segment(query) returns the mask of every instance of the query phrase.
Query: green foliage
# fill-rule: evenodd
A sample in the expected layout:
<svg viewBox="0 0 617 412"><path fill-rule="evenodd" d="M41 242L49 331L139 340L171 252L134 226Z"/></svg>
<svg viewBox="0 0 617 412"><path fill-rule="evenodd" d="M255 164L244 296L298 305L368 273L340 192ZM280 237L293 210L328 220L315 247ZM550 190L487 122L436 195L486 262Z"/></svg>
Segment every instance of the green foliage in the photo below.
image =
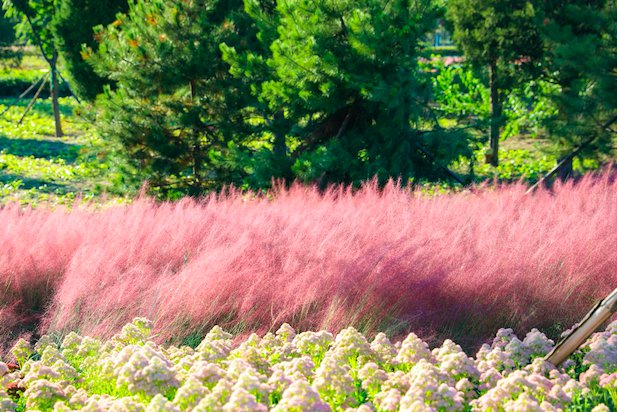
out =
<svg viewBox="0 0 617 412"><path fill-rule="evenodd" d="M418 62L423 53L422 40L435 24L439 9L430 1L397 1L386 3L375 0L360 3L352 1L286 1L267 8L262 2L246 0L246 11L251 16L261 46L242 54L229 45L223 45L224 59L231 64L231 73L248 81L248 87L255 99L249 111L259 117L261 129L255 131L259 139L267 141L273 157L292 170L280 171L278 176L291 176L306 181L357 183L377 175L382 181L390 177L437 177L440 173L431 159L421 153L421 148L427 149L438 159L445 162L468 149L465 135L449 135L436 124L428 104L431 96L429 74L418 69Z"/></svg>
<svg viewBox="0 0 617 412"><path fill-rule="evenodd" d="M110 171L109 159L104 155L104 143L93 136L89 126L81 119L70 114L75 107L74 102L68 99L60 99L62 110L67 119L65 125L69 136L60 139L50 138L54 132L53 115L50 102L41 100L34 104L33 109L21 125L17 123L22 114L27 102L23 102L7 111L0 119L0 203L15 201L32 205L48 202L55 204L72 204L76 199L89 200L110 189L108 181L114 178ZM13 101L0 100L0 111L6 110L5 104Z"/></svg>
<svg viewBox="0 0 617 412"><path fill-rule="evenodd" d="M529 76L536 72L537 63L542 53L542 44L536 18L536 9L531 1L525 0L508 1L502 0L448 0L446 15L453 29L453 39L463 52L468 62L479 67L485 67L489 72L488 81L490 89L490 150L491 164L498 166L498 151L500 136L500 130L504 123L503 106L505 93L520 84Z"/></svg>
<svg viewBox="0 0 617 412"><path fill-rule="evenodd" d="M585 142L592 142L588 150L583 152L583 156L594 156L612 151L612 142L617 132L614 124L617 120L617 98L614 92L617 88L617 77L615 73L617 65L617 6L614 1L606 0L585 1L571 0L566 2L558 1L547 1L540 17L543 37L546 47L545 66L546 76L559 87L557 91L550 95L558 110L548 123L549 130L565 153Z"/></svg>
<svg viewBox="0 0 617 412"><path fill-rule="evenodd" d="M15 30L15 22L11 19L4 16L4 12L0 16L0 45L4 47L12 45L16 42L17 38Z"/></svg>
<svg viewBox="0 0 617 412"><path fill-rule="evenodd" d="M23 57L23 50L15 45L17 38L15 28L15 21L4 16L4 13L0 13L0 67L15 67L19 65Z"/></svg>
<svg viewBox="0 0 617 412"><path fill-rule="evenodd" d="M598 404L602 403L608 407L608 410L615 410L617 407L617 389L609 386L602 387L596 382L591 384L589 390L584 392L578 391L572 395L572 402L567 410L573 412L591 412Z"/></svg>
<svg viewBox="0 0 617 412"><path fill-rule="evenodd" d="M483 164L478 159L478 165L475 171L475 177L476 181L483 181L489 179L496 178L500 181L505 181L514 182L522 179L528 182L535 182L554 167L555 163L555 158L542 153L538 151L531 152L527 150L520 149L502 150L502 160L497 168L492 168L487 164ZM482 151L477 154L482 156Z"/></svg>
<svg viewBox="0 0 617 412"><path fill-rule="evenodd" d="M234 140L242 132L241 119L244 115L237 107L243 96L238 90L238 82L228 74L228 66L221 60L219 46L223 42L234 43L238 36L236 14L241 8L241 2L214 1L206 3L179 0L169 1L158 0L150 2L130 2L128 15L119 15L117 22L105 28L99 27L96 34L101 40L98 51L86 50L97 73L115 82L97 102L101 113L98 122L101 135L110 141L124 159L136 182L148 177L150 187L163 195L178 191L196 194L227 181L228 171L217 167L212 157L216 151L226 151L227 143Z"/></svg>
<svg viewBox="0 0 617 412"><path fill-rule="evenodd" d="M51 59L56 52L56 48L55 41L51 25L52 20L55 14L55 0L4 0L3 6L6 11L6 16L17 21L16 29L18 34L22 39L27 40L41 49L42 53L46 59Z"/></svg>
<svg viewBox="0 0 617 412"><path fill-rule="evenodd" d="M434 57L427 65L428 69L435 73L432 80L435 100L441 115L455 119L459 122L470 124L486 125L490 117L490 95L489 90L479 76L470 65L454 65L446 66L442 59Z"/></svg>
<svg viewBox="0 0 617 412"><path fill-rule="evenodd" d="M93 28L101 24L106 25L114 21L117 13L127 11L128 7L127 0L57 0L56 5L57 12L52 23L54 33L60 54L64 60L64 66L73 82L74 90L79 96L92 101L97 95L103 91L104 80L95 73L91 65L84 59L83 46L89 47L96 50L98 44L94 34Z"/></svg>
<svg viewBox="0 0 617 412"><path fill-rule="evenodd" d="M96 29L100 43L98 51L87 49L83 51L99 75L115 82L98 101L100 131L120 158L124 157L124 172L133 186L148 178L151 190L167 198L183 193L196 194L231 183L245 187L267 187L274 177L307 181L358 183L377 174L382 181L390 177L443 177L433 158L447 163L468 151L467 135L439 128L430 108L430 74L419 69L418 62L423 53L422 39L435 23L439 11L429 0L418 2L398 1L387 4L374 0L361 5L351 1L308 1L278 2L250 0L235 3L214 1L204 4L180 1L129 2L129 12L107 27Z"/></svg>
<svg viewBox="0 0 617 412"><path fill-rule="evenodd" d="M44 72L38 69L6 68L4 70L0 70L0 97L14 97L20 95L25 91L35 82L40 79ZM60 86L58 90L60 96L63 97L69 96L70 92L67 86L63 82ZM48 87L44 87L40 94L41 99L49 97L50 91ZM32 97L38 88L33 88L25 97Z"/></svg>
<svg viewBox="0 0 617 412"><path fill-rule="evenodd" d="M446 8L446 14L454 30L453 38L469 61L481 65L487 65L496 62L502 66L502 70L510 69L519 70L509 65L517 61L521 64L530 63L523 60L535 58L541 54L541 44L539 31L535 19L536 11L533 3L528 0L505 1L501 0L448 0ZM501 87L507 87L507 83L503 82Z"/></svg>
<svg viewBox="0 0 617 412"><path fill-rule="evenodd" d="M454 120L457 124L479 130L483 130L490 122L490 92L482 80L482 75L470 65L452 65L446 66L442 59L434 58L427 65L435 75L433 79L434 97L437 109L442 117ZM503 110L504 122L502 135L504 139L522 134L536 137L543 134L545 123L556 114L557 109L550 96L557 93L558 87L545 80L526 81L512 89L503 102Z"/></svg>
<svg viewBox="0 0 617 412"><path fill-rule="evenodd" d="M551 97L559 90L556 85L546 80L539 79L525 82L512 90L505 101L504 113L505 121L503 136L506 138L523 134L535 137L545 134L545 126L547 121L555 116L558 110Z"/></svg>

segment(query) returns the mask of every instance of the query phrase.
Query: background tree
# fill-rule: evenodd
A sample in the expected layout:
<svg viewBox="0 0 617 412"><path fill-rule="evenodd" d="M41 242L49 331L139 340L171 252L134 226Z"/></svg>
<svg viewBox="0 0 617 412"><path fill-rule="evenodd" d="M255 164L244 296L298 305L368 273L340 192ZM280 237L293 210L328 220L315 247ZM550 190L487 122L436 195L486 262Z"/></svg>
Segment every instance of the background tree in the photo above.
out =
<svg viewBox="0 0 617 412"><path fill-rule="evenodd" d="M431 1L383 1L298 0L277 2L276 7L268 13L264 12L263 2L246 0L246 9L254 20L262 46L259 51L243 55L228 47L223 47L225 58L232 66L232 73L251 80L250 91L272 111L267 117L279 116L278 124L291 125L285 141L279 136L280 145L290 153L293 175L307 181L355 183L377 176L381 179L400 177L405 181L411 177L434 177L444 173L434 165L435 158L446 162L466 149L467 142L439 129L431 115L428 103L430 96L429 76L419 68L418 62L423 53L422 40L435 25L439 10ZM277 133L270 130L271 136L277 137Z"/></svg>
<svg viewBox="0 0 617 412"><path fill-rule="evenodd" d="M23 54L22 48L16 46L15 48L17 39L15 27L16 22L12 19L4 17L4 13L0 13L0 65L5 66L10 66L14 67L20 64Z"/></svg>
<svg viewBox="0 0 617 412"><path fill-rule="evenodd" d="M111 80L113 84L97 102L101 113L97 123L102 136L115 143L137 181L147 177L152 189L165 197L183 193L198 194L233 180L232 169L225 164L226 152L235 139L243 135L244 114L239 108L244 97L238 90L239 81L228 74L228 65L222 61L219 45L223 43L235 44L239 37L236 20L242 8L242 1L215 1L155 0L151 1L130 1L128 12L106 28L98 27L96 35L100 42L98 50L86 49L85 54L99 75Z"/></svg>
<svg viewBox="0 0 617 412"><path fill-rule="evenodd" d="M249 121L245 123L250 136L241 150L236 153L240 155L239 162L245 164L250 173L245 176L243 183L253 188L267 187L274 179L284 179L289 181L293 179L292 166L293 162L287 140L293 126L293 120L285 117L285 108L268 99L264 94L261 86L266 82L272 80L273 72L268 63L272 57L271 44L278 38L279 16L276 10L276 0L244 0L245 17L243 42L245 46L243 51L224 43L220 45L222 52L223 60L230 65L230 73L242 82L243 91L247 96L245 112L250 113Z"/></svg>
<svg viewBox="0 0 617 412"><path fill-rule="evenodd" d="M51 23L56 13L55 0L4 0L3 6L6 11L6 16L10 18L16 18L19 22L17 26L18 31L23 37L27 39L39 49L42 56L48 64L50 68L50 93L51 97L55 123L55 136L60 138L63 134L61 124L58 96L59 77L58 74L58 51Z"/></svg>
<svg viewBox="0 0 617 412"><path fill-rule="evenodd" d="M95 38L93 28L98 25L106 25L113 22L116 18L116 14L120 12L126 12L128 8L127 0L56 0L56 11L52 22L57 48L63 60L63 66L66 70L70 78L72 87L76 94L85 99L92 100L103 91L104 80L95 73L91 65L83 59L83 44L95 51L98 44Z"/></svg>
<svg viewBox="0 0 617 412"><path fill-rule="evenodd" d="M521 0L448 0L446 16L453 30L453 39L463 52L466 59L473 64L486 67L489 73L488 78L490 91L491 111L488 158L495 167L499 164L499 147L500 129L503 124L503 101L505 92L521 81L542 55L542 44L536 18L536 9L531 1Z"/></svg>
<svg viewBox="0 0 617 412"><path fill-rule="evenodd" d="M579 0L557 1L550 0L543 3L542 13L538 17L545 46L544 68L546 77L559 87L551 96L557 108L557 115L551 118L548 124L550 134L558 144L558 148L565 162L566 169L571 167L572 159L575 154L597 157L612 150L613 141L617 133L617 74L617 2L610 0Z"/></svg>

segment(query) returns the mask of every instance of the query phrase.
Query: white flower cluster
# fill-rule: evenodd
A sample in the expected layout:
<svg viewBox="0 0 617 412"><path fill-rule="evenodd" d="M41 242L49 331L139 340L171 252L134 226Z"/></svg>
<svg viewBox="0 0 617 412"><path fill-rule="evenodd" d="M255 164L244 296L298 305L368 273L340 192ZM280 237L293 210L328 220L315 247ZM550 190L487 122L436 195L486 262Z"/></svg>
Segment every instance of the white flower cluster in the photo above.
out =
<svg viewBox="0 0 617 412"><path fill-rule="evenodd" d="M155 412L317 411L369 412L424 411L564 411L568 409L602 411L614 410L617 390L617 322L601 333L595 334L575 357L559 370L541 360L554 344L537 330L532 330L522 341L509 329L500 330L491 345L484 345L472 359L450 339L434 350L412 333L395 345L381 332L371 341L353 328L345 329L335 336L325 331L297 333L286 323L276 332L261 337L252 335L239 344L234 344L233 336L218 327L213 328L195 349L187 347L162 347L148 340L152 323L144 319L136 319L110 340L105 342L71 333L59 344L45 336L33 347L26 341L19 341L12 351L21 368L13 372L6 363L0 362L0 411L29 410L62 412L77 411Z"/></svg>

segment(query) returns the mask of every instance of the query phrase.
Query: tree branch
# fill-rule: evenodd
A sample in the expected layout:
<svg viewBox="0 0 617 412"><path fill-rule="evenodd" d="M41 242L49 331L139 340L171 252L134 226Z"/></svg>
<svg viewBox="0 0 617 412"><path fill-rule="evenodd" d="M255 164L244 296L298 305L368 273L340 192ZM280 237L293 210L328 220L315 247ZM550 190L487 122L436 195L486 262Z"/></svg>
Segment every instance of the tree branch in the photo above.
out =
<svg viewBox="0 0 617 412"><path fill-rule="evenodd" d="M52 57L48 57L46 53L45 52L41 38L29 15L26 13L24 13L29 24L33 34L35 38L35 42L36 42L40 50L43 57L50 66L51 66L55 65L56 61L57 58Z"/></svg>
<svg viewBox="0 0 617 412"><path fill-rule="evenodd" d="M582 150L593 142L598 136L594 136L580 144L578 148L573 151L567 156L562 159L556 166L537 182L531 187L527 190L526 194L533 193L538 187L546 182L550 178L555 175L564 164L568 162L574 157L579 154ZM617 115L602 125L602 129L608 129L615 123L617 123Z"/></svg>

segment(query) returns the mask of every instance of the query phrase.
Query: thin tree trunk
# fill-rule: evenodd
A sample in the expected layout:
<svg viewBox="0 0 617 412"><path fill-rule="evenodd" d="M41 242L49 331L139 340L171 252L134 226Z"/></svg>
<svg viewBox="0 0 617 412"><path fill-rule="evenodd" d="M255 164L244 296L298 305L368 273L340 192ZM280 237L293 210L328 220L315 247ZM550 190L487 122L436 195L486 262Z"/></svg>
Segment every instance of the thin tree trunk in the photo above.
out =
<svg viewBox="0 0 617 412"><path fill-rule="evenodd" d="M273 172L279 175L274 177L283 179L286 181L292 181L291 161L290 163L288 149L286 142L286 130L284 126L284 115L282 111L278 111L274 115L270 123L274 135L272 151L275 161L278 170Z"/></svg>
<svg viewBox="0 0 617 412"><path fill-rule="evenodd" d="M61 125L60 113L58 99L58 73L57 68L58 52L54 49L51 57L46 54L39 34L29 14L25 13L27 20L43 57L47 62L49 64L51 77L50 82L50 97L51 95L55 124L55 137L63 137Z"/></svg>
<svg viewBox="0 0 617 412"><path fill-rule="evenodd" d="M52 101L53 110L55 125L55 137L62 137L63 133L61 123L60 112L58 98L58 89L59 85L58 78L57 66L56 65L58 57L57 53L55 51L50 63L51 72L50 87L50 93Z"/></svg>
<svg viewBox="0 0 617 412"><path fill-rule="evenodd" d="M566 162L571 162L573 158L596 139L596 136L592 136L591 138L587 140L580 144L578 148L577 148L568 155L562 158L556 166L537 182L533 186L528 189L526 193L531 193L535 191L540 185L542 185L556 173ZM602 128L606 130L607 129L617 122L617 116L615 116L602 125Z"/></svg>
<svg viewBox="0 0 617 412"><path fill-rule="evenodd" d="M274 131L273 152L276 158L280 160L286 159L287 155L287 148L286 144L285 133L281 130L280 125L283 119L283 113L280 111L274 115Z"/></svg>
<svg viewBox="0 0 617 412"><path fill-rule="evenodd" d="M573 158L568 156L558 158L557 164L561 164L561 167L557 170L556 174L558 179L564 181L572 176L573 172Z"/></svg>
<svg viewBox="0 0 617 412"><path fill-rule="evenodd" d="M499 163L499 143L502 109L500 98L498 85L497 66L496 62L492 62L489 67L489 74L491 107L490 130L489 141L490 139L490 163L496 167Z"/></svg>
<svg viewBox="0 0 617 412"><path fill-rule="evenodd" d="M200 140L201 136L199 132L195 131L194 139L192 158L193 156L193 176L194 174L193 190L195 195L200 193L202 189L202 164L201 166L202 158L202 149ZM192 104L194 104L196 93L196 87L195 83L192 79L189 83L190 95Z"/></svg>

